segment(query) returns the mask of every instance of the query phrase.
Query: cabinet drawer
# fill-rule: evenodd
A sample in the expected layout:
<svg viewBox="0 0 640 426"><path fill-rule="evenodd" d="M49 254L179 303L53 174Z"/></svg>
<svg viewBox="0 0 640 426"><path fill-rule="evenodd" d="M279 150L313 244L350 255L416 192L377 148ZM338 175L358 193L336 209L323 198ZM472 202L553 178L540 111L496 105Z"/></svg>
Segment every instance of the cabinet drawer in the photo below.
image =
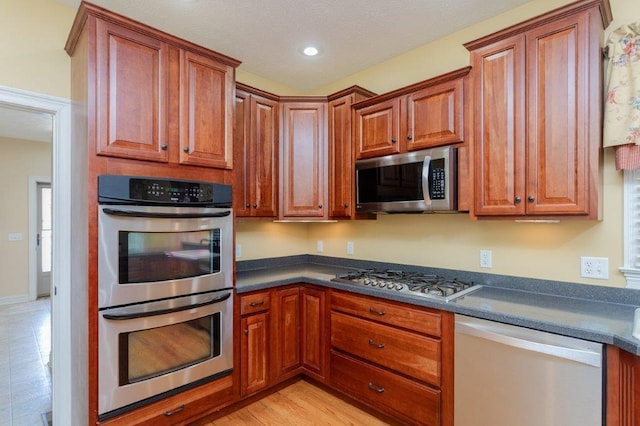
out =
<svg viewBox="0 0 640 426"><path fill-rule="evenodd" d="M427 334L438 337L441 337L441 314L417 309L404 306L400 306L379 299L334 292L332 293L331 306L332 310L339 311L364 318L404 328L421 333Z"/></svg>
<svg viewBox="0 0 640 426"><path fill-rule="evenodd" d="M440 385L440 345L439 341L420 335L335 312L331 312L331 346L417 379L438 386Z"/></svg>
<svg viewBox="0 0 640 426"><path fill-rule="evenodd" d="M243 315L250 314L270 309L270 293L267 291L264 292L256 293L241 296L240 301L240 314Z"/></svg>
<svg viewBox="0 0 640 426"><path fill-rule="evenodd" d="M394 417L415 424L434 426L440 425L440 392L432 389L408 379L352 358L332 351L331 356L331 382L332 386L353 398Z"/></svg>
<svg viewBox="0 0 640 426"><path fill-rule="evenodd" d="M100 426L106 426L161 425L172 426L187 424L196 419L218 410L231 403L233 396L233 385L232 376L227 376L213 382L180 393L117 417L99 423Z"/></svg>

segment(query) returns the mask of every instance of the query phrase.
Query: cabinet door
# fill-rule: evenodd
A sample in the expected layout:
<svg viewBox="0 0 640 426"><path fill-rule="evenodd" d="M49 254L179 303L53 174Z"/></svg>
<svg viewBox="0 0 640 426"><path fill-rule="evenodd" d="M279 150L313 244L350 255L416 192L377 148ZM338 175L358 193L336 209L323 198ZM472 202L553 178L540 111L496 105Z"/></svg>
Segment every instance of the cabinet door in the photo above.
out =
<svg viewBox="0 0 640 426"><path fill-rule="evenodd" d="M475 117L475 214L480 215L519 215L525 212L524 192L525 188L525 88L524 84L525 48L524 35L517 35L471 52L472 59L474 87Z"/></svg>
<svg viewBox="0 0 640 426"><path fill-rule="evenodd" d="M301 341L302 363L303 367L307 370L322 378L325 376L325 369L327 356L326 351L327 346L325 329L326 327L326 301L325 292L321 290L309 288L303 288L301 296L302 308L302 326Z"/></svg>
<svg viewBox="0 0 640 426"><path fill-rule="evenodd" d="M241 341L241 391L243 396L251 394L266 387L269 383L269 312L251 315L241 319L242 336Z"/></svg>
<svg viewBox="0 0 640 426"><path fill-rule="evenodd" d="M237 217L245 217L251 215L251 190L253 178L252 175L252 165L250 161L250 139L251 135L250 130L251 121L250 104L250 94L238 90L236 93L234 115L234 130L233 134L234 144L234 171L233 204L234 211Z"/></svg>
<svg viewBox="0 0 640 426"><path fill-rule="evenodd" d="M253 169L252 182L253 187L252 196L252 215L262 217L277 217L278 192L278 164L277 160L279 135L278 128L278 103L268 99L252 95L251 100L251 135L249 165Z"/></svg>
<svg viewBox="0 0 640 426"><path fill-rule="evenodd" d="M407 96L407 126L406 130L407 150L423 149L441 145L463 142L463 79L460 78L418 91Z"/></svg>
<svg viewBox="0 0 640 426"><path fill-rule="evenodd" d="M589 113L594 104L600 105L598 77L590 72L589 63L600 59L590 56L590 42L588 13L584 12L531 30L526 34L527 50L528 117L527 172L526 210L528 214L587 214L589 206L589 147L593 136L589 131Z"/></svg>
<svg viewBox="0 0 640 426"><path fill-rule="evenodd" d="M327 218L327 174L326 159L327 155L326 124L325 113L326 103L309 103L286 103L282 105L282 140L280 169L281 203L280 215L283 219L295 217Z"/></svg>
<svg viewBox="0 0 640 426"><path fill-rule="evenodd" d="M180 163L185 164L227 169L232 168L232 136L233 120L232 115L234 99L234 72L233 68L196 53L182 50L180 56L181 81L180 86Z"/></svg>
<svg viewBox="0 0 640 426"><path fill-rule="evenodd" d="M355 96L350 95L331 101L328 105L328 127L329 133L328 137L329 151L329 217L351 217L353 210L352 206L354 173L353 160L353 147L351 141L351 105Z"/></svg>
<svg viewBox="0 0 640 426"><path fill-rule="evenodd" d="M374 105L356 110L355 115L355 126L354 135L356 147L356 158L366 158L398 153L401 149L401 142L399 136L400 125L399 121L401 106L401 98L395 98L390 100Z"/></svg>
<svg viewBox="0 0 640 426"><path fill-rule="evenodd" d="M101 155L166 162L168 158L168 115L168 45L155 39L101 20L97 20L97 62L96 66L97 78L96 93L97 123L97 153Z"/></svg>
<svg viewBox="0 0 640 426"><path fill-rule="evenodd" d="M274 343L273 347L274 361L274 378L281 379L288 378L287 373L297 373L297 370L300 366L300 289L297 287L274 291L275 303L273 308L274 316Z"/></svg>

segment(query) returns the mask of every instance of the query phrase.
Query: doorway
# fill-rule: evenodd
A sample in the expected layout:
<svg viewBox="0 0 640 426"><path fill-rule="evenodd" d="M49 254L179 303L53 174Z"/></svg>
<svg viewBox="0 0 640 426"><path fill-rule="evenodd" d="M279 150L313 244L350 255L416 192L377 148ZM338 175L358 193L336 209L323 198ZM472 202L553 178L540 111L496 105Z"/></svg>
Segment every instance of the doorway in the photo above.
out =
<svg viewBox="0 0 640 426"><path fill-rule="evenodd" d="M37 219L36 240L37 291L37 297L45 297L50 295L51 281L52 255L52 190L50 182L37 182L36 186L37 194L36 215Z"/></svg>
<svg viewBox="0 0 640 426"><path fill-rule="evenodd" d="M86 397L86 374L82 374L87 365L87 356L81 349L87 338L86 331L81 328L72 333L72 324L86 322L87 305L81 301L75 304L71 303L72 288L74 284L72 277L72 261L74 257L71 232L59 232L52 236L52 280L53 284L51 293L52 339L53 356L51 361L53 373L52 394L53 424L81 424L86 421L87 404ZM57 190L52 194L53 200L52 228L60 230L71 230L71 183L72 163L71 136L71 105L69 100L8 87L0 85L0 106L24 110L50 114L53 120L53 156L52 179Z"/></svg>

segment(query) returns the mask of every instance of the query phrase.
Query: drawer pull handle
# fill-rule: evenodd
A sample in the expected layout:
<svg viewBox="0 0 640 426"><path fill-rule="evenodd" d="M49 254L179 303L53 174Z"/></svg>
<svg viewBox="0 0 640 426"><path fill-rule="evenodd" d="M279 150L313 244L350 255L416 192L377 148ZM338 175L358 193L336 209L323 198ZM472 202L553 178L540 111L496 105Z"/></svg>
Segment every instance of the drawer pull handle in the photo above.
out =
<svg viewBox="0 0 640 426"><path fill-rule="evenodd" d="M380 394L384 392L386 390L382 387L379 387L375 385L371 382L368 383L368 388Z"/></svg>
<svg viewBox="0 0 640 426"><path fill-rule="evenodd" d="M369 310L370 313L375 314L381 316L385 315L385 311L384 310L380 311L376 310L374 307L370 307Z"/></svg>
<svg viewBox="0 0 640 426"><path fill-rule="evenodd" d="M261 306L264 305L264 300L262 300L258 302L250 302L249 305L251 307Z"/></svg>
<svg viewBox="0 0 640 426"><path fill-rule="evenodd" d="M166 411L163 414L168 417L178 413L184 410L185 407L183 403L182 405L181 405L175 409Z"/></svg>
<svg viewBox="0 0 640 426"><path fill-rule="evenodd" d="M376 343L374 340L370 339L368 341L369 345L373 346L379 349L381 349L385 347L385 344L383 343Z"/></svg>

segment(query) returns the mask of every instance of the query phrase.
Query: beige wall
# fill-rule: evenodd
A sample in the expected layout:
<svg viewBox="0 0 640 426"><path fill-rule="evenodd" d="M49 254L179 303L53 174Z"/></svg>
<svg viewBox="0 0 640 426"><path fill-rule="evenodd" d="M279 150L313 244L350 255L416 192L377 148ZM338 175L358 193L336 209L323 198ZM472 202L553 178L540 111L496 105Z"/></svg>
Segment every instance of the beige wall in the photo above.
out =
<svg viewBox="0 0 640 426"><path fill-rule="evenodd" d="M0 85L66 98L70 98L70 59L63 49L76 11L53 0L1 0L0 5L0 63Z"/></svg>
<svg viewBox="0 0 640 426"><path fill-rule="evenodd" d="M28 297L28 253L29 229L28 182L29 176L51 176L51 144L15 139L0 138L0 149L3 153L0 157L0 178L3 183L0 193L2 200L0 204L0 267L1 274L0 281L0 303L22 297ZM8 233L21 233L24 238L20 241L8 241Z"/></svg>
<svg viewBox="0 0 640 426"><path fill-rule="evenodd" d="M555 224L518 223L507 221L470 221L467 215L405 215L379 216L376 221L342 222L335 224L308 224L306 253L316 254L316 240L324 240L324 255L346 257L346 241L354 242L355 248L354 258L394 262L554 280L621 287L625 285L624 276L617 270L623 262L622 205L622 175L615 171L612 153L608 149L605 153L603 207L603 221L565 221ZM453 34L318 90L315 94L327 94L355 84L382 93L468 65L470 56L462 44L567 3L567 0L538 0ZM245 225L238 224L237 242L253 247L251 252L245 252L244 259L274 256L274 248L284 243L281 233L257 240L259 225L252 225L251 233L245 233ZM609 281L585 279L580 277L580 256L609 257ZM615 19L607 33L624 23L640 20L640 11L635 0L610 0ZM479 269L479 249L488 249L493 251L493 269ZM285 227L290 224L270 224Z"/></svg>

